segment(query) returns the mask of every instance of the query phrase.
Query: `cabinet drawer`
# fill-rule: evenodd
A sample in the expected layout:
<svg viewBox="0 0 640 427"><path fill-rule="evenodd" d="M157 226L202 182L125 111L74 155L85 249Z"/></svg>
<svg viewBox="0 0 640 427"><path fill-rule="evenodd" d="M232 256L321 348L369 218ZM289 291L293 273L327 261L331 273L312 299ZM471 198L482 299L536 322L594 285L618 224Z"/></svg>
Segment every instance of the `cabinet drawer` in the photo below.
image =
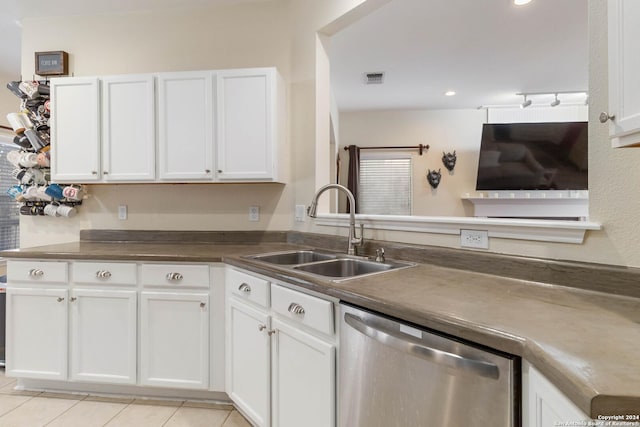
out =
<svg viewBox="0 0 640 427"><path fill-rule="evenodd" d="M269 283L267 280L232 269L228 268L226 271L226 285L227 291L234 295L238 296L243 299L251 301L264 307L268 307L269 303Z"/></svg>
<svg viewBox="0 0 640 427"><path fill-rule="evenodd" d="M135 285L137 281L136 267L136 263L121 263L99 262L76 262L72 264L72 275L74 283L102 284L123 285Z"/></svg>
<svg viewBox="0 0 640 427"><path fill-rule="evenodd" d="M305 325L325 334L334 335L334 326L333 303L322 299L277 285L272 284L271 289L271 302L273 311L285 317Z"/></svg>
<svg viewBox="0 0 640 427"><path fill-rule="evenodd" d="M141 271L141 278L143 286L178 287L203 288L209 288L210 278L209 269L209 265L177 264L143 264Z"/></svg>
<svg viewBox="0 0 640 427"><path fill-rule="evenodd" d="M49 283L62 283L66 284L68 280L67 263L65 262L31 260L27 261L8 261L7 272L9 282L27 282L32 283L36 282Z"/></svg>

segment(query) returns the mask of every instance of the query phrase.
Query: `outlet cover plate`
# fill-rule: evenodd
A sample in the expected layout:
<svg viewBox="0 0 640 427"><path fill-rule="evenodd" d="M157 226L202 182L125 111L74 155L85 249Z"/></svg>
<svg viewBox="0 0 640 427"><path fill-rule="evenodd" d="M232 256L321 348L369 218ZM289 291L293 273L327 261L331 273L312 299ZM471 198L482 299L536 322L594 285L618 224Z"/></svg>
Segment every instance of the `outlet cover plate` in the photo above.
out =
<svg viewBox="0 0 640 427"><path fill-rule="evenodd" d="M259 221L259 207L257 206L250 206L249 209L249 221Z"/></svg>
<svg viewBox="0 0 640 427"><path fill-rule="evenodd" d="M461 247L469 248L482 249L489 249L488 231L484 230L466 230L462 229L460 233L461 239Z"/></svg>

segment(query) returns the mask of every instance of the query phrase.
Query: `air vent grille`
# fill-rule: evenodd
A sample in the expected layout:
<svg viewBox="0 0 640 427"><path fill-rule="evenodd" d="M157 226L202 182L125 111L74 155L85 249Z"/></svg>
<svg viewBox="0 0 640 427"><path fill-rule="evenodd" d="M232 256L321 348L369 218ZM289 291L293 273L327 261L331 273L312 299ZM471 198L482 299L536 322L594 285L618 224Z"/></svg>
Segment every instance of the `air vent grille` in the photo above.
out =
<svg viewBox="0 0 640 427"><path fill-rule="evenodd" d="M382 84L384 80L385 73L383 72L367 72L369 73L364 73L364 78L365 84Z"/></svg>

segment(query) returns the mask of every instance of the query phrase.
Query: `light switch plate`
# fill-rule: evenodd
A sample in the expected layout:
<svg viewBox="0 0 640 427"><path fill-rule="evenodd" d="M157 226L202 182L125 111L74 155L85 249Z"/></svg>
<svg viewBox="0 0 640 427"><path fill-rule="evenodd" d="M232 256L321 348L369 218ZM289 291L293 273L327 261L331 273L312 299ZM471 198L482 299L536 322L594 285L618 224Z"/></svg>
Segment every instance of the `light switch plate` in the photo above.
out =
<svg viewBox="0 0 640 427"><path fill-rule="evenodd" d="M249 209L249 221L259 221L259 207L257 206L250 206Z"/></svg>
<svg viewBox="0 0 640 427"><path fill-rule="evenodd" d="M128 212L127 205L119 205L118 208L118 219L121 220L126 220L128 216Z"/></svg>

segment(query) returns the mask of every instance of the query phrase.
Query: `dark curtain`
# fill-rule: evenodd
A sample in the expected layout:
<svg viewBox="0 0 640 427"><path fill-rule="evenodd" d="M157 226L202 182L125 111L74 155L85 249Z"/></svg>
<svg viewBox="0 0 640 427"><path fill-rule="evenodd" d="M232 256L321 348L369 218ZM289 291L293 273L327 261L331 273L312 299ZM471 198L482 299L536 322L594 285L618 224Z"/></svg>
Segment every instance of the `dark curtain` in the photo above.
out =
<svg viewBox="0 0 640 427"><path fill-rule="evenodd" d="M348 176L347 187L352 193L355 199L355 203L354 212L359 213L358 199L359 181L360 152L360 148L354 145L348 146L349 158ZM347 201L347 212L349 212L350 207Z"/></svg>

